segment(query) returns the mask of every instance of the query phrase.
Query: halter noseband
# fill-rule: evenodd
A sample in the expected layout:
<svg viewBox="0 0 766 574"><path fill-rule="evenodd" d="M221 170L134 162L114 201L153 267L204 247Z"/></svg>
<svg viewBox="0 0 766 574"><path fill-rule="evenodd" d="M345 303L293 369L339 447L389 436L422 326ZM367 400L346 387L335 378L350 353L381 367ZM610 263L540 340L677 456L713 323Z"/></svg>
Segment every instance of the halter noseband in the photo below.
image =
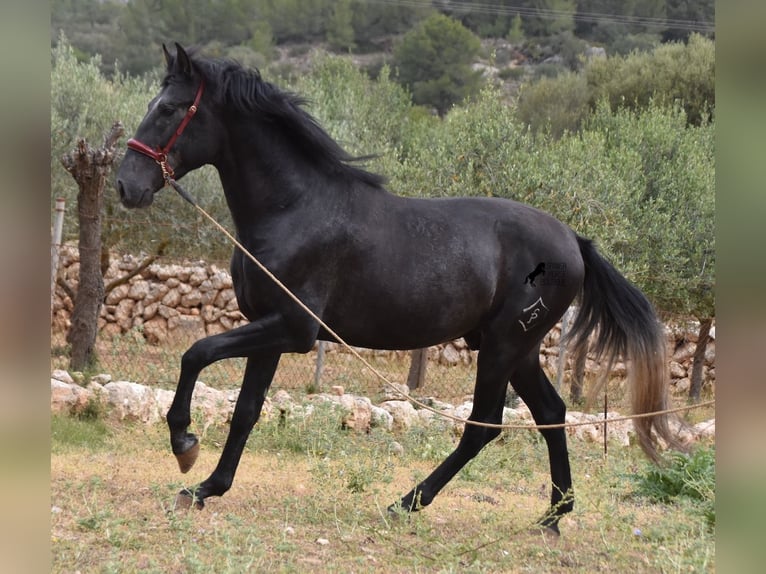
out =
<svg viewBox="0 0 766 574"><path fill-rule="evenodd" d="M129 139L127 143L128 148L143 154L153 159L161 167L164 179L167 183L174 178L174 172L168 163L167 155L177 139L181 135L192 118L196 114L204 89L204 81L201 81L193 103L188 109L185 116L178 127L164 147L152 148L134 138Z"/></svg>

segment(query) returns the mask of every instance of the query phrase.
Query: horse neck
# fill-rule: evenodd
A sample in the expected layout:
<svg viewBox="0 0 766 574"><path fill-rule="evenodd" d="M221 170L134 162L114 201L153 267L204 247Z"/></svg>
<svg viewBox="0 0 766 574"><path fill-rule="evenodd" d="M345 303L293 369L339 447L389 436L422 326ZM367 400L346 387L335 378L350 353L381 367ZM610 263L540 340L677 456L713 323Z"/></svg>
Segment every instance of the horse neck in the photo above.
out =
<svg viewBox="0 0 766 574"><path fill-rule="evenodd" d="M326 209L335 202L333 190L338 186L327 185L322 182L327 176L310 167L306 162L282 151L279 146L269 145L264 138L257 138L261 143L249 140L247 145L230 145L226 153L222 154L225 159L216 164L233 221L240 232L248 227L266 223L271 218L280 217L287 208L317 210Z"/></svg>

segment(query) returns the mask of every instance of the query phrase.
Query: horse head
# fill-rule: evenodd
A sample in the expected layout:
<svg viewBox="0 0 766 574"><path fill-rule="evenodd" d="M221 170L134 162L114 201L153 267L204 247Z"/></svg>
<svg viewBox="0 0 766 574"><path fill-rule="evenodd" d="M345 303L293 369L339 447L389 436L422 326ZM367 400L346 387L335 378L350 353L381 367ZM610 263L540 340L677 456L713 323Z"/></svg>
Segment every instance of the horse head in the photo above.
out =
<svg viewBox="0 0 766 574"><path fill-rule="evenodd" d="M163 43L167 72L157 96L150 101L146 114L139 125L134 137L128 141L128 150L117 172L116 186L123 204L127 207L146 207L152 203L154 195L171 179L178 179L190 171L210 162L214 152L215 138L210 136L210 127L216 122L209 100L204 98L205 84L202 76L185 50L176 42L176 55L171 55Z"/></svg>

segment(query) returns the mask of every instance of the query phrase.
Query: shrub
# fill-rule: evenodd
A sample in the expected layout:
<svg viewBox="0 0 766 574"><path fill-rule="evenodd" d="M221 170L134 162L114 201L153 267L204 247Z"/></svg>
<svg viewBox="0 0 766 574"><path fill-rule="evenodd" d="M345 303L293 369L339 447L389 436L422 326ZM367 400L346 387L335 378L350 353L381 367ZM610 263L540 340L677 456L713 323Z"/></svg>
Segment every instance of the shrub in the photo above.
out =
<svg viewBox="0 0 766 574"><path fill-rule="evenodd" d="M594 60L584 69L590 92L590 102L593 107L603 98L607 98L613 111L624 106L632 108L646 108L650 102L668 105L679 103L683 106L689 124L700 125L708 121L711 111L715 105L715 47L714 42L698 34L691 34L688 44L676 43L662 44L649 53L645 52Z"/></svg>
<svg viewBox="0 0 766 574"><path fill-rule="evenodd" d="M589 98L586 80L582 75L570 72L566 72L553 78L542 77L537 82L523 85L517 102L517 113L520 120L534 131L546 130L554 136L559 137L568 131L577 131L589 111Z"/></svg>

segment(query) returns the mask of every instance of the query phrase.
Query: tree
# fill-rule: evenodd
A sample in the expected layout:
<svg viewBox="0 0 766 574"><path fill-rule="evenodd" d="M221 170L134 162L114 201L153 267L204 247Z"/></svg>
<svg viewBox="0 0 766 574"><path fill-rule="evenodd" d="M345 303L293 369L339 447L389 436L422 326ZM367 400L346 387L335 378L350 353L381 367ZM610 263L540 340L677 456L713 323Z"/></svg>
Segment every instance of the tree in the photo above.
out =
<svg viewBox="0 0 766 574"><path fill-rule="evenodd" d="M708 24L712 26L715 20L715 0L667 0L667 20L674 21L684 20L692 22ZM679 40L686 41L692 33L687 29L683 29L675 28L671 25L662 33L662 41L668 41ZM713 31L707 33L708 36L713 36Z"/></svg>
<svg viewBox="0 0 766 574"><path fill-rule="evenodd" d="M352 24L353 13L351 7L351 0L338 0L334 5L332 9L332 14L328 23L326 38L332 49L342 51L350 51L355 47L354 36L354 30Z"/></svg>
<svg viewBox="0 0 766 574"><path fill-rule="evenodd" d="M104 187L114 161L116 144L124 132L123 124L116 122L105 136L103 147L93 150L84 138L78 141L76 149L61 158L62 164L77 182L79 189L77 200L80 233L79 242L80 261L79 282L71 319L71 327L67 335L67 342L71 345L70 366L72 370L81 371L92 366L95 361L95 345L98 328L98 319L105 292L101 264L101 219Z"/></svg>
<svg viewBox="0 0 766 574"><path fill-rule="evenodd" d="M524 19L523 23L525 32L528 36L536 36L540 37L553 36L565 32L574 30L575 24L574 18L576 6L575 0L530 0L531 7L535 9L540 15L532 15Z"/></svg>
<svg viewBox="0 0 766 574"><path fill-rule="evenodd" d="M415 103L434 107L440 115L444 115L452 105L478 93L482 84L481 73L471 69L471 65L479 53L480 47L480 40L459 22L441 14L432 14L404 36L394 53L394 65L398 70L400 82L411 91Z"/></svg>

